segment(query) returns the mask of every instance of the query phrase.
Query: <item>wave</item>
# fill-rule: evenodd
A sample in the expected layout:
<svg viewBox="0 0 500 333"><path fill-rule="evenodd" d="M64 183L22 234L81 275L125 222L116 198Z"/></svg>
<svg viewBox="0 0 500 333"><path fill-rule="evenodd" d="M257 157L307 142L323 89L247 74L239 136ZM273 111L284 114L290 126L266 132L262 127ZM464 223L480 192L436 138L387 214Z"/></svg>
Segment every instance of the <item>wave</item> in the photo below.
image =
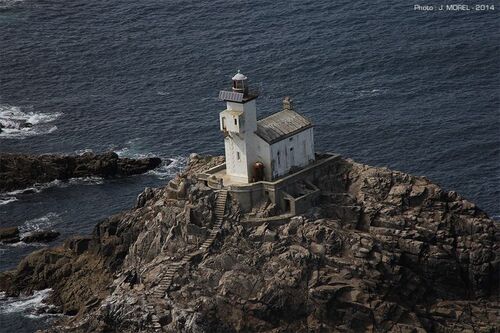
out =
<svg viewBox="0 0 500 333"><path fill-rule="evenodd" d="M173 177L178 173L183 170L187 162L187 157L183 156L178 156L173 158L167 158L171 162L169 163L166 161L167 159L162 159L162 164L157 168L153 170L148 171L146 174L155 176L161 179L169 179Z"/></svg>
<svg viewBox="0 0 500 333"><path fill-rule="evenodd" d="M58 224L62 222L62 220L59 214L50 212L45 215L37 218L36 218L25 221L19 228L20 234L21 232L21 237L32 232L44 230L50 230Z"/></svg>
<svg viewBox="0 0 500 333"><path fill-rule="evenodd" d="M367 98L371 98L383 95L387 93L387 89L382 88L378 89L376 88L374 89L367 89L348 91L342 90L338 90L334 91L334 93L351 99L352 100L357 100ZM335 87L331 85L327 86L330 88L335 89Z"/></svg>
<svg viewBox="0 0 500 333"><path fill-rule="evenodd" d="M118 149L115 149L118 147L110 147L120 158L133 158L137 159L141 158L160 157L163 161L161 165L155 169L147 172L146 175L151 175L163 180L164 179L169 179L173 177L185 167L188 159L186 156L173 156L175 157L164 156L150 152L144 152L140 147L140 139L134 139L127 141L125 145Z"/></svg>
<svg viewBox="0 0 500 333"><path fill-rule="evenodd" d="M13 7L18 4L22 3L24 1L22 0L0 0L0 10L5 9L7 9Z"/></svg>
<svg viewBox="0 0 500 333"><path fill-rule="evenodd" d="M104 183L104 178L95 176L89 176L91 177L72 178L63 181L61 180L56 180L46 183L37 183L30 187L22 189L4 193L0 193L0 206L8 204L12 202L18 201L20 196L28 194L39 193L47 189L55 187L64 188L75 185L100 185Z"/></svg>
<svg viewBox="0 0 500 333"><path fill-rule="evenodd" d="M1 245L6 248L24 248L29 247L39 249L39 248L48 247L49 245L48 243L34 242L26 243L22 241L18 241L20 242L10 243L6 243L8 244L2 243ZM28 233L24 234L22 234L22 236L26 236Z"/></svg>
<svg viewBox="0 0 500 333"><path fill-rule="evenodd" d="M144 153L141 147L140 138L135 138L137 139L133 139L126 141L125 145L116 147L117 146L108 147L112 150L121 158L140 158L155 157L158 155L151 153Z"/></svg>
<svg viewBox="0 0 500 333"><path fill-rule="evenodd" d="M50 124L62 115L62 113L39 113L32 111L32 107L23 107L23 108L16 106L4 105L0 105L0 124L2 127L0 133L0 138L21 139L31 136L46 134L51 133L58 129L56 125Z"/></svg>
<svg viewBox="0 0 500 333"><path fill-rule="evenodd" d="M9 196L3 197L4 196L0 197L0 206L8 204L12 202L18 201L19 200L15 197L11 197Z"/></svg>
<svg viewBox="0 0 500 333"><path fill-rule="evenodd" d="M43 316L49 315L48 311L55 306L46 304L43 301L49 297L52 292L52 289L45 289L43 290L35 291L32 295L28 296L14 297L6 297L4 292L0 293L0 314L21 313L27 316L37 318Z"/></svg>

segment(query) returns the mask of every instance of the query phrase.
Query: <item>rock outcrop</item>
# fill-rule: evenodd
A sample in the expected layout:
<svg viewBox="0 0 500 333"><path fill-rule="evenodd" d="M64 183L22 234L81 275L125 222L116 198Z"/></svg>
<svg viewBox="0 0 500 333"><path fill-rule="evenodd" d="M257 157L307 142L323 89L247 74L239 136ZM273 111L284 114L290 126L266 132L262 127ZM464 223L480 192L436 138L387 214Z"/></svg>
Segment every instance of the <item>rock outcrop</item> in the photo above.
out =
<svg viewBox="0 0 500 333"><path fill-rule="evenodd" d="M40 242L44 243L46 242L50 242L56 239L60 234L58 231L50 230L39 230L41 231L37 231L31 232L21 237L21 241L27 243Z"/></svg>
<svg viewBox="0 0 500 333"><path fill-rule="evenodd" d="M423 177L416 177L400 172L366 166L341 158L315 182L322 192L320 202L305 215L293 217L287 224L251 226L240 222L240 212L237 203L230 200L221 207L220 194L193 179L194 172L218 163L220 159L193 156L187 169L163 189L148 189L139 196L135 209L111 217L98 224L91 236L68 239L62 247L39 250L24 259L15 270L0 274L0 288L10 296L51 287L54 291L49 301L71 317L63 319L48 332L397 332L498 332L500 315L499 284L499 227L477 207L454 192L447 192ZM218 214L224 212L222 229L217 232ZM166 291L162 283L167 276L172 278Z"/></svg>
<svg viewBox="0 0 500 333"><path fill-rule="evenodd" d="M21 241L27 243L42 242L40 243L50 242L56 239L60 234L58 231L50 230L39 230L26 233L22 235L18 227L0 227L0 243L8 244L11 243L16 243Z"/></svg>
<svg viewBox="0 0 500 333"><path fill-rule="evenodd" d="M0 242L5 243L15 243L20 241L20 233L18 227L4 227L0 228Z"/></svg>
<svg viewBox="0 0 500 333"><path fill-rule="evenodd" d="M51 154L35 156L33 155L0 153L0 192L12 191L25 188L38 183L44 183L56 180L66 180L73 178L94 176L105 177L126 176L144 173L159 166L162 161L158 158L149 158L139 159L119 158L117 154L113 152L103 154L85 153L81 155L56 155Z"/></svg>

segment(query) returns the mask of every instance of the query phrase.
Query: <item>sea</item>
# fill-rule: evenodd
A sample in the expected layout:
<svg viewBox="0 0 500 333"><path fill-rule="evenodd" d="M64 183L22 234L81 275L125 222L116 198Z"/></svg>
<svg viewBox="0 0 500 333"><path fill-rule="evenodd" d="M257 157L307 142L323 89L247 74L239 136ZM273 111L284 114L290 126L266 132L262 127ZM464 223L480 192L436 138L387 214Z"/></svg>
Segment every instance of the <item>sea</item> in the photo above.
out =
<svg viewBox="0 0 500 333"><path fill-rule="evenodd" d="M248 77L250 85L261 93L257 101L259 118L280 110L283 97L292 96L296 110L314 121L316 151L334 152L369 165L383 166L417 175L424 175L446 189L457 191L496 219L500 219L500 106L500 29L498 0L481 2L487 9L476 10L477 2L463 1L471 10L439 10L439 5L452 2L329 0L246 1L238 0L57 1L53 0L0 0L0 123L14 127L0 133L0 152L80 154L87 151L102 152L113 150L123 157L157 156L173 162L143 175L117 179L85 178L36 185L32 188L0 195L0 226L20 226L22 233L40 229L55 229L63 234L54 244L73 234L89 234L99 221L110 215L132 207L138 194L146 187L161 187L185 165L190 153L223 154L223 139L218 126L218 113L226 107L218 98L218 90L231 86L231 78L238 69ZM0 332L30 332L47 327L59 316L49 314L43 302L51 289L15 299L0 293ZM13 269L25 255L48 245L16 243L12 245L0 245L0 271ZM416 5L432 5L434 10L417 9ZM16 125L26 121L34 125L28 128Z"/></svg>

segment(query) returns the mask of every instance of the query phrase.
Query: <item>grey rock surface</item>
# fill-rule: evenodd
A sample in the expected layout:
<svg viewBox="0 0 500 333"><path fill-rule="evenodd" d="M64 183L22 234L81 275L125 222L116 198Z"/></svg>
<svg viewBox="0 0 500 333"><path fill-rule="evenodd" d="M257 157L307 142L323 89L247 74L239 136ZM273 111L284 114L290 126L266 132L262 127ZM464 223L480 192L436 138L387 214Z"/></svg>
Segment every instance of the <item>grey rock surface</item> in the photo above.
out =
<svg viewBox="0 0 500 333"><path fill-rule="evenodd" d="M110 217L98 224L91 236L68 239L63 246L38 251L25 258L14 271L0 273L0 289L11 295L50 287L54 290L50 301L71 317L62 318L49 332L401 332L498 332L500 313L499 290L499 230L497 224L473 204L454 192L447 192L423 177L416 177L400 172L364 165L342 158L315 182L322 192L320 201L310 214L295 217L285 225L246 226L239 222L240 214L237 203L228 199L221 231L214 234L218 194L192 177L196 172L221 163L221 158L193 157L187 169L163 188L147 189L139 197L136 208ZM203 248L212 233L216 236L210 246ZM162 283L171 277L171 284L166 288ZM177 191L182 182L184 194Z"/></svg>

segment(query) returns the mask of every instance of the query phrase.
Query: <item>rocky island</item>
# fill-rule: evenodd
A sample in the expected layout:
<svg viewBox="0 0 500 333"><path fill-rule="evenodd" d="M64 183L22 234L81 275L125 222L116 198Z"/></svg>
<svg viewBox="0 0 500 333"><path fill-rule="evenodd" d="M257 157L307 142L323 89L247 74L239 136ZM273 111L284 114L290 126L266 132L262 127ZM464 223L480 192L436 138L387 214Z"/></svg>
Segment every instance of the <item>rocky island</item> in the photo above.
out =
<svg viewBox="0 0 500 333"><path fill-rule="evenodd" d="M209 187L195 176L200 172L220 164L223 158L192 155L186 169L163 188L147 188L139 195L135 208L100 221L90 236L72 237L59 247L42 249L23 259L15 270L0 273L0 289L13 296L48 288L53 290L48 301L66 315L46 332L479 332L498 332L500 315L499 288L499 227L484 212L455 192L447 192L427 179L384 168L372 167L339 157L313 180L321 192L312 208L285 221L269 219L262 223L251 222L228 192ZM260 202L252 214L270 218L280 213L271 203Z"/></svg>
<svg viewBox="0 0 500 333"><path fill-rule="evenodd" d="M79 155L64 155L54 154L36 155L18 154L0 153L0 193L15 190L23 189L38 183L45 183L57 180L66 180L73 178L96 176L103 177L128 176L143 173L158 167L162 160L156 157L139 159L121 158L114 152L110 152L102 154L97 154L89 152Z"/></svg>

